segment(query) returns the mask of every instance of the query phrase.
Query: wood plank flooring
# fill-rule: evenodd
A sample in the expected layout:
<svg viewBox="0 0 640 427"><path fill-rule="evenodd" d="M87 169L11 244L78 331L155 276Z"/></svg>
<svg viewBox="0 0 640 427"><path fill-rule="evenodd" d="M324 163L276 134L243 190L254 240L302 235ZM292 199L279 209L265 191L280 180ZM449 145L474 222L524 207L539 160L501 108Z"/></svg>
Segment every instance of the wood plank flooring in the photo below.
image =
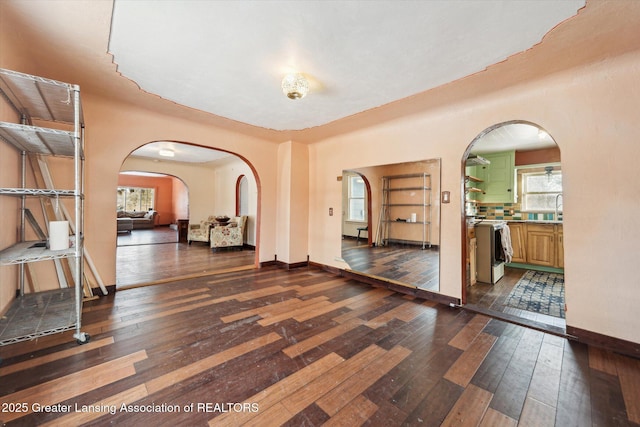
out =
<svg viewBox="0 0 640 427"><path fill-rule="evenodd" d="M153 228L132 230L129 232L121 232L117 233L117 246L124 246L167 243L178 243L178 231L173 229L168 226L158 226Z"/></svg>
<svg viewBox="0 0 640 427"><path fill-rule="evenodd" d="M634 359L477 314L369 286L310 267L290 270L271 267L219 274L151 286L126 289L85 304L83 330L91 334L91 342L79 347L68 332L0 348L0 425L17 426L52 425L125 426L154 425L219 426L313 426L326 425L349 426L526 425L587 426L640 425L640 360Z"/></svg>
<svg viewBox="0 0 640 427"><path fill-rule="evenodd" d="M369 247L365 241L360 241L350 238L345 238L342 242L342 257L352 270L363 273L415 286L421 289L435 292L439 291L439 253L437 247L423 249L419 246L395 244L384 246Z"/></svg>
<svg viewBox="0 0 640 427"><path fill-rule="evenodd" d="M213 274L219 272L243 269L252 269L255 265L255 250L245 249L241 250L230 248L213 252L205 242L193 242L190 246L186 243L177 243L177 232L172 230L168 227L156 227L155 229L141 230L133 230L130 234L121 232L118 236L118 246L116 250L116 289L123 289L127 287L160 283L181 278L187 278Z"/></svg>
<svg viewBox="0 0 640 427"><path fill-rule="evenodd" d="M414 246L400 245L385 247L369 247L364 240L358 241L354 239L346 238L342 242L342 256L352 270L385 279L415 286L421 289L437 292L439 288L439 256L437 249L429 249L423 250ZM527 311L505 305L509 294L526 270L514 268L505 267L505 276L495 284L477 283L473 286L467 286L467 298L466 305L468 309L494 316L500 316L504 314L504 318L556 333L564 333L567 324L564 319L539 313Z"/></svg>
<svg viewBox="0 0 640 427"><path fill-rule="evenodd" d="M527 270L523 269L509 267L505 267L505 275L495 284L488 284L479 282L472 286L467 286L467 305L469 309L485 309L496 315L503 313L509 316L516 317L526 323L528 321L534 322L544 329L546 325L548 330L564 331L566 327L566 323L565 319L544 314L523 310L505 305L510 293L520 278L524 275Z"/></svg>

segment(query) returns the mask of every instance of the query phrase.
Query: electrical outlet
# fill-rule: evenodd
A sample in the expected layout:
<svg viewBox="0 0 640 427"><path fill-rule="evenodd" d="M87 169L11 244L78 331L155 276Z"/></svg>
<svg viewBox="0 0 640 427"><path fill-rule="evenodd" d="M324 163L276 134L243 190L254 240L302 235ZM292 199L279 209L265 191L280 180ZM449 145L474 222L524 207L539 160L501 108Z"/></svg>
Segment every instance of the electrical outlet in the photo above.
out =
<svg viewBox="0 0 640 427"><path fill-rule="evenodd" d="M333 208L329 208L329 216L333 216Z"/></svg>

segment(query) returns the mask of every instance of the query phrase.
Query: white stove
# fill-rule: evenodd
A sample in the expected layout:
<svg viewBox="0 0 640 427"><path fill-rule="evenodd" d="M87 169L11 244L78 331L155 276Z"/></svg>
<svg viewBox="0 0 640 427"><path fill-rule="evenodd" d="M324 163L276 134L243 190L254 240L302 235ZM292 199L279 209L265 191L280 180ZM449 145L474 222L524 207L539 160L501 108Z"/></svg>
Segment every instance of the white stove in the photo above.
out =
<svg viewBox="0 0 640 427"><path fill-rule="evenodd" d="M478 220L475 224L475 230L477 249L476 255L477 279L480 282L494 284L502 278L504 274L504 253L501 242L501 231L506 225L506 221L502 220Z"/></svg>

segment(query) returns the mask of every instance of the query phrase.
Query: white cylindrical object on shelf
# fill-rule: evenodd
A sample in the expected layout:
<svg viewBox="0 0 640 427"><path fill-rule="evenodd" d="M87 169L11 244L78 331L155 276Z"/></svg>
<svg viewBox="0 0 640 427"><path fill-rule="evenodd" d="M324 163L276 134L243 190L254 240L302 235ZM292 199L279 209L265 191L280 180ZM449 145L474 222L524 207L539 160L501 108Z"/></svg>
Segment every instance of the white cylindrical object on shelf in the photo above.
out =
<svg viewBox="0 0 640 427"><path fill-rule="evenodd" d="M417 214L415 213L411 213L411 217L410 222L414 223L417 222Z"/></svg>
<svg viewBox="0 0 640 427"><path fill-rule="evenodd" d="M69 221L51 221L49 224L49 246L50 250L63 250L69 248Z"/></svg>

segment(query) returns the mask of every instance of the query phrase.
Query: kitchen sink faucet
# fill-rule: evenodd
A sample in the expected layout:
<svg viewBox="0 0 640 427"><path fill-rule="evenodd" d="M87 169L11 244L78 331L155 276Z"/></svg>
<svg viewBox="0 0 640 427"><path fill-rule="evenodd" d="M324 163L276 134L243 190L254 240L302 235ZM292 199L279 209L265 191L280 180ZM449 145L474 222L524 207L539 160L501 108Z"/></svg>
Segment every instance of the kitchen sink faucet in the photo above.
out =
<svg viewBox="0 0 640 427"><path fill-rule="evenodd" d="M559 201L561 197L563 197L562 193L560 193L556 195L555 202L555 212L554 219L557 221L559 221L559 205L560 207Z"/></svg>

